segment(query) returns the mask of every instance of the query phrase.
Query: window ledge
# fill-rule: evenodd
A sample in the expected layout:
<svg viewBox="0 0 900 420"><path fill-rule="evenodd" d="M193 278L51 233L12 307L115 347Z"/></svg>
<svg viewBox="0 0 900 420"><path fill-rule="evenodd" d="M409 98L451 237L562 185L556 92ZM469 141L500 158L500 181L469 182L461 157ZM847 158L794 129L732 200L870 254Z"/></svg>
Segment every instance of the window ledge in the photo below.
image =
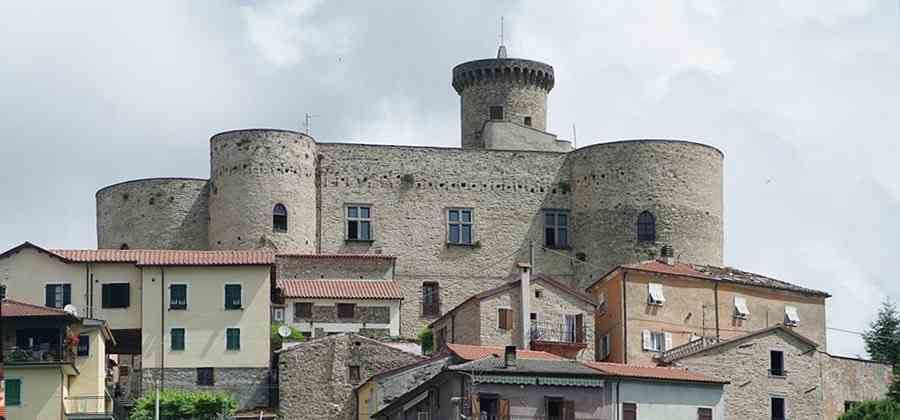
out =
<svg viewBox="0 0 900 420"><path fill-rule="evenodd" d="M232 311L230 310L238 311L242 311L245 309L242 307L231 308L225 307L227 308L223 308L227 311Z"/></svg>
<svg viewBox="0 0 900 420"><path fill-rule="evenodd" d="M481 244L478 242L468 244L462 243L455 243L447 242L446 245L447 248L469 248L473 249L480 248Z"/></svg>
<svg viewBox="0 0 900 420"><path fill-rule="evenodd" d="M775 375L770 373L769 375L768 375L770 379L786 379L786 374L784 375Z"/></svg>
<svg viewBox="0 0 900 420"><path fill-rule="evenodd" d="M562 250L571 251L573 248L570 246L551 246L545 245L542 247L546 249L557 250Z"/></svg>
<svg viewBox="0 0 900 420"><path fill-rule="evenodd" d="M345 243L363 243L370 244L375 242L375 240L373 239L353 239L345 238Z"/></svg>

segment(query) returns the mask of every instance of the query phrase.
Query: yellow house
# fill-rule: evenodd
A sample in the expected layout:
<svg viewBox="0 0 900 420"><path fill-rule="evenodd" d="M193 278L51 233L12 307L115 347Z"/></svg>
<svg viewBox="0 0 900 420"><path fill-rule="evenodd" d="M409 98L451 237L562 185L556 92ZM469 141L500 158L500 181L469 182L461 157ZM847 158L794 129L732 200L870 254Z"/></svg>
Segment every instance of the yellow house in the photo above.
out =
<svg viewBox="0 0 900 420"><path fill-rule="evenodd" d="M116 343L109 350L119 362L120 383L128 396L136 398L160 385L165 388L204 389L230 392L237 398L241 409L267 405L269 385L271 273L274 266L274 253L267 251L88 250L45 249L27 242L0 255L0 282L7 286L7 296L22 301L40 303L49 308L67 308L81 316L106 320Z"/></svg>
<svg viewBox="0 0 900 420"><path fill-rule="evenodd" d="M103 321L79 318L62 310L44 307L11 300L3 300L3 344L5 364L4 389L7 419L114 419L113 399L108 389L108 376L106 343L113 340L112 334Z"/></svg>

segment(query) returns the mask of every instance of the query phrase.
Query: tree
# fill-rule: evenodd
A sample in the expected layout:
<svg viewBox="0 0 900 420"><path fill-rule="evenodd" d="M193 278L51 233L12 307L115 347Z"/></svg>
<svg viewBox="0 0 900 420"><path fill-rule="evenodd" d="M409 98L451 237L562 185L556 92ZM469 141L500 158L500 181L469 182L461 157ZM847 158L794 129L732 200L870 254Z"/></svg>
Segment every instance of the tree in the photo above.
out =
<svg viewBox="0 0 900 420"><path fill-rule="evenodd" d="M419 332L418 336L422 351L423 355L430 355L433 351L433 333L430 328L426 327Z"/></svg>
<svg viewBox="0 0 900 420"><path fill-rule="evenodd" d="M160 420L216 419L220 416L229 416L233 414L237 406L237 402L227 394L215 392L193 392L178 390L165 390L160 393ZM133 420L154 420L156 392L149 392L136 401L132 412L129 418Z"/></svg>
<svg viewBox="0 0 900 420"><path fill-rule="evenodd" d="M873 360L892 364L894 367L893 371L895 380L892 384L887 396L895 401L900 401L900 365L900 329L900 317L895 306L890 300L885 300L880 308L877 319L871 323L869 328L864 333L865 348Z"/></svg>
<svg viewBox="0 0 900 420"><path fill-rule="evenodd" d="M877 401L868 401L856 404L848 411L841 416L838 420L896 420L900 419L900 402L889 400L881 400Z"/></svg>

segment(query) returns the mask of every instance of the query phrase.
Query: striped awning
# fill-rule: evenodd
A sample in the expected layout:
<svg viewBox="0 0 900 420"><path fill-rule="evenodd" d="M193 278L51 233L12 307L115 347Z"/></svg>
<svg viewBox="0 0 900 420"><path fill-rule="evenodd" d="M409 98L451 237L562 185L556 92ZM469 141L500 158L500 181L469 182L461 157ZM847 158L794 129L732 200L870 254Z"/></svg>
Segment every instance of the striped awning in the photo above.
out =
<svg viewBox="0 0 900 420"><path fill-rule="evenodd" d="M603 387L605 382L601 379L575 377L558 377L544 376L522 375L476 375L475 380L480 383L515 385L533 385L556 386L589 387Z"/></svg>

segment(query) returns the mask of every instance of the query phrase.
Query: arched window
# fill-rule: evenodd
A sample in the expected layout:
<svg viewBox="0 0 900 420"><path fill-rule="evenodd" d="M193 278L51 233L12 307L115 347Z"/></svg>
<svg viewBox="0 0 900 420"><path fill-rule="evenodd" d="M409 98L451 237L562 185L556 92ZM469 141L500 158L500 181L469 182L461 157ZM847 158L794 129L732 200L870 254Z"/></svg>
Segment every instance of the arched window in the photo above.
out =
<svg viewBox="0 0 900 420"><path fill-rule="evenodd" d="M656 222L655 217L650 211L644 211L639 214L637 225L637 239L640 241L656 241Z"/></svg>
<svg viewBox="0 0 900 420"><path fill-rule="evenodd" d="M286 207L282 204L279 203L274 206L273 213L273 231L283 233L288 231L288 213Z"/></svg>

